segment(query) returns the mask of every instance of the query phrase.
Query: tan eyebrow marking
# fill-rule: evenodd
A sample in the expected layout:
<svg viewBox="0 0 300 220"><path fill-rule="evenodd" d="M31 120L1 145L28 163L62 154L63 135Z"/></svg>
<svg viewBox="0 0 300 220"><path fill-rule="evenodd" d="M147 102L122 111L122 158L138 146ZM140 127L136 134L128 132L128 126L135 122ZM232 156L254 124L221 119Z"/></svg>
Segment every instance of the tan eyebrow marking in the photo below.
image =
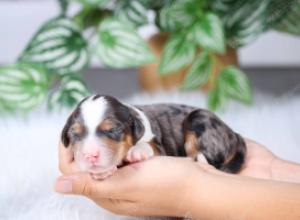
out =
<svg viewBox="0 0 300 220"><path fill-rule="evenodd" d="M104 131L110 130L111 129L115 127L115 126L114 122L110 119L108 119L110 118L106 119L103 121L101 123L98 127L100 129Z"/></svg>
<svg viewBox="0 0 300 220"><path fill-rule="evenodd" d="M72 133L77 134L82 134L83 130L83 126L79 123L78 122L74 123L71 127L71 129Z"/></svg>
<svg viewBox="0 0 300 220"><path fill-rule="evenodd" d="M190 131L186 132L185 137L185 150L187 154L187 156L195 159L196 157L197 159L197 154L199 153L197 149L197 138L194 132L188 132Z"/></svg>

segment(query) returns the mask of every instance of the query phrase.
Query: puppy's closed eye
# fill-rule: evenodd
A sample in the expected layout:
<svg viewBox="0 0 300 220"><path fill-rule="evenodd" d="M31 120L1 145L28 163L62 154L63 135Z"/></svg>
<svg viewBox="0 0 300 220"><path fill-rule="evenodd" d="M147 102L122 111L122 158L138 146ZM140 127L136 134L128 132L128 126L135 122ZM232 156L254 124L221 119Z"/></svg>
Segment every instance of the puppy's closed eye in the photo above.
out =
<svg viewBox="0 0 300 220"><path fill-rule="evenodd" d="M100 129L97 130L97 135L100 136L105 136L109 138L114 140L119 141L122 139L124 132L123 127L121 126L117 127L115 127L108 129L104 130Z"/></svg>
<svg viewBox="0 0 300 220"><path fill-rule="evenodd" d="M71 135L72 136L76 138L79 138L83 136L84 132L84 127L79 123L74 123L71 127L69 131Z"/></svg>
<svg viewBox="0 0 300 220"><path fill-rule="evenodd" d="M122 139L124 132L124 125L118 121L112 118L106 118L98 127L96 132L97 136L101 137L106 136L106 137L116 141L120 141Z"/></svg>

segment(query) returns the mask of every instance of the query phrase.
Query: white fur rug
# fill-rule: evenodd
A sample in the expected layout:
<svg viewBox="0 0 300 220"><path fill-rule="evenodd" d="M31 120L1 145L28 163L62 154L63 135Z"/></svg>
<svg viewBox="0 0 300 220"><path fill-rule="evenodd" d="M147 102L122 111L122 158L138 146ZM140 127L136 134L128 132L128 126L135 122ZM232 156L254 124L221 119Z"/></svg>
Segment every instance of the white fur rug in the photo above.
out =
<svg viewBox="0 0 300 220"><path fill-rule="evenodd" d="M0 118L0 220L32 220L36 219L43 220L102 220L123 219L127 218L113 215L101 209L85 198L73 196L63 196L53 192L53 184L55 179L59 174L57 167L57 146L59 134L67 116L67 112L51 114L41 111L37 111L26 118L16 117ZM234 103L230 104L225 112L217 114L238 132L245 136L253 139L268 146L274 153L282 157L300 163L300 97L285 97L279 99L258 95L254 106L247 107ZM172 102L181 103L204 107L205 99L203 95L199 93L182 94L176 93L171 93L151 95L144 94L131 97L127 101L141 104L159 102Z"/></svg>

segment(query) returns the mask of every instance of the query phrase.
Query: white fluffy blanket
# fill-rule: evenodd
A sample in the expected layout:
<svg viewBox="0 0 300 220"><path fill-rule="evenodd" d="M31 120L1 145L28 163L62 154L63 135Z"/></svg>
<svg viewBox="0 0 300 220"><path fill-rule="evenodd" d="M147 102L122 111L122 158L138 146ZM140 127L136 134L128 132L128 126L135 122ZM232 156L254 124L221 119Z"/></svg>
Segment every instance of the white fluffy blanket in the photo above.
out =
<svg viewBox="0 0 300 220"><path fill-rule="evenodd" d="M101 209L85 198L73 196L63 196L53 192L53 184L55 179L59 174L57 167L57 146L59 134L67 116L67 112L50 114L39 110L26 118L16 117L0 118L0 220L32 220L36 219L43 220L101 220L126 219L126 217L115 216ZM233 103L228 106L227 111L217 114L238 132L245 136L253 139L268 146L274 153L286 159L300 162L300 97L272 98L258 95L254 106L248 107ZM159 102L170 102L181 103L204 107L205 99L203 95L199 93L180 94L176 93L166 93L164 94L149 95L145 94L132 97L126 101L141 104Z"/></svg>

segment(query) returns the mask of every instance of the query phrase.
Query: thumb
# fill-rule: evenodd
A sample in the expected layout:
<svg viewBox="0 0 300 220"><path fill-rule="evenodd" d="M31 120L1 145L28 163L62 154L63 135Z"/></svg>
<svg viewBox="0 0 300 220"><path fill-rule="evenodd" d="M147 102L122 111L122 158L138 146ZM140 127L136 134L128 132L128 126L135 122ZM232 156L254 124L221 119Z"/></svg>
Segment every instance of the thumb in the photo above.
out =
<svg viewBox="0 0 300 220"><path fill-rule="evenodd" d="M111 197L110 193L113 191L109 185L106 181L97 181L91 178L90 174L86 173L74 173L76 174L69 175L65 175L58 178L57 179L54 187L56 192L66 194L70 194L81 195L86 196L92 198L104 198Z"/></svg>

